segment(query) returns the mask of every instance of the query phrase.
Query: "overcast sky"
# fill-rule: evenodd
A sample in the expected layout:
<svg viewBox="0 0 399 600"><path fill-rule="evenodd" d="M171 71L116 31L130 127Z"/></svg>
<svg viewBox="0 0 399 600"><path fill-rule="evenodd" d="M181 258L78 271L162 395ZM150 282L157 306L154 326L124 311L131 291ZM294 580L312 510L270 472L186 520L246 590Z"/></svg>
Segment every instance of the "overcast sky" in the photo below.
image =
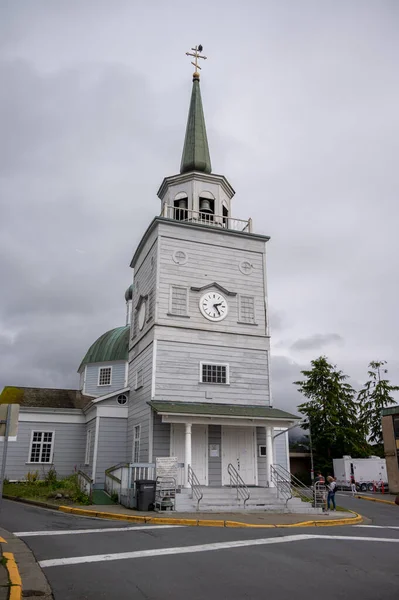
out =
<svg viewBox="0 0 399 600"><path fill-rule="evenodd" d="M200 42L208 59L203 65L201 84L213 170L226 176L236 190L233 206L234 217L253 218L255 231L270 235L268 266L273 348L272 363L274 405L293 410L300 398L292 383L311 360L323 353L351 376L356 387L366 379L369 361L387 359L390 379L399 384L399 197L399 35L399 3L395 0L245 0L203 0L199 4L178 0L70 0L44 1L0 0L0 385L77 387L76 370L88 347L102 332L125 323L124 291L131 281L130 259L142 233L160 208L156 192L163 178L179 171L193 71L185 52Z"/></svg>

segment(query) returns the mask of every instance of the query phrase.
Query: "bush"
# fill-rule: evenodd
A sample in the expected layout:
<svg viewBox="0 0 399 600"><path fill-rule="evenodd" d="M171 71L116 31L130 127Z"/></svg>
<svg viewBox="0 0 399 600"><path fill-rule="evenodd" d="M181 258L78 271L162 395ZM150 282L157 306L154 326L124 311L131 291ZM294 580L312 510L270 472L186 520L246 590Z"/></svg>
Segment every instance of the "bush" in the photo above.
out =
<svg viewBox="0 0 399 600"><path fill-rule="evenodd" d="M53 466L50 469L45 476L44 482L48 485L54 485L56 482L57 484L57 473Z"/></svg>
<svg viewBox="0 0 399 600"><path fill-rule="evenodd" d="M28 472L25 478L28 484L29 483L36 483L34 482L38 481L39 473L37 470L32 472L30 471Z"/></svg>

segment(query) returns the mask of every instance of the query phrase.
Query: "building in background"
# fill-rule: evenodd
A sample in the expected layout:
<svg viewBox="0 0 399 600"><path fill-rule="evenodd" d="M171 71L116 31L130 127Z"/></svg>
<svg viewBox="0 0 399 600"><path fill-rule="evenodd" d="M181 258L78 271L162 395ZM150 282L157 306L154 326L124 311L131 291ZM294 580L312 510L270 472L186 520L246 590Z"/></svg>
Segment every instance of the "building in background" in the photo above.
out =
<svg viewBox="0 0 399 600"><path fill-rule="evenodd" d="M389 489L391 493L399 494L399 405L391 407L382 410L382 427L383 437L388 479Z"/></svg>

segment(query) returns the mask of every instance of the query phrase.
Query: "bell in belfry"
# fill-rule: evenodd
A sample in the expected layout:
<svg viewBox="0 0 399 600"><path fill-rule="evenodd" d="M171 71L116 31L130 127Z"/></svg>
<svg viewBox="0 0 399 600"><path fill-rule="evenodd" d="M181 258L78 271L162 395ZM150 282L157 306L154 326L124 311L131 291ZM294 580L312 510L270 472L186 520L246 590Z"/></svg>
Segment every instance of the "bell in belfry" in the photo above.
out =
<svg viewBox="0 0 399 600"><path fill-rule="evenodd" d="M211 206L210 200L206 198L200 198L200 212L212 214L213 212Z"/></svg>

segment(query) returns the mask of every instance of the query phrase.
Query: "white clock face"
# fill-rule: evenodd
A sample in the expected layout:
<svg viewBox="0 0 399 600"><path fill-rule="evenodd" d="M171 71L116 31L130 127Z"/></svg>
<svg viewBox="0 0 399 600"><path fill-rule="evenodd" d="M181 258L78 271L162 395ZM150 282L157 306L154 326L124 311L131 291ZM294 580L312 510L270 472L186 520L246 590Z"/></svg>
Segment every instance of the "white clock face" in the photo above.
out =
<svg viewBox="0 0 399 600"><path fill-rule="evenodd" d="M208 292L201 297L199 304L200 309L203 316L209 320L214 322L223 320L227 316L228 312L228 305L227 301L221 293L215 292Z"/></svg>
<svg viewBox="0 0 399 600"><path fill-rule="evenodd" d="M143 301L140 307L138 317L138 321L139 329L142 330L145 322L146 310L146 303Z"/></svg>

